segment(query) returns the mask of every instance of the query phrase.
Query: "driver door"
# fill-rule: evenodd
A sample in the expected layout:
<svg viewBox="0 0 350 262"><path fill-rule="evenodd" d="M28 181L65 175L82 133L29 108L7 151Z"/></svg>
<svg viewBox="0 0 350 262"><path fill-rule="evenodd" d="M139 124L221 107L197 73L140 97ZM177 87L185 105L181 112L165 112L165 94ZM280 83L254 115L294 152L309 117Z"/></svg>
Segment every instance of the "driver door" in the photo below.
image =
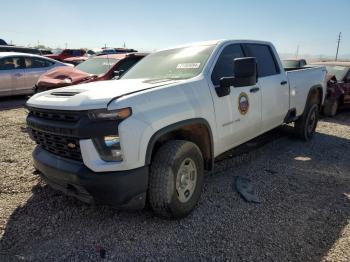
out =
<svg viewBox="0 0 350 262"><path fill-rule="evenodd" d="M211 87L212 93L216 115L217 128L219 139L219 147L221 152L224 152L259 135L261 130L261 92L258 86L231 87L230 94L226 96L219 97L215 91L215 87L219 86L220 80L223 77L233 76L234 72L234 59L244 57L244 53L240 44L232 44L225 47L224 48L214 66L211 76L212 88Z"/></svg>

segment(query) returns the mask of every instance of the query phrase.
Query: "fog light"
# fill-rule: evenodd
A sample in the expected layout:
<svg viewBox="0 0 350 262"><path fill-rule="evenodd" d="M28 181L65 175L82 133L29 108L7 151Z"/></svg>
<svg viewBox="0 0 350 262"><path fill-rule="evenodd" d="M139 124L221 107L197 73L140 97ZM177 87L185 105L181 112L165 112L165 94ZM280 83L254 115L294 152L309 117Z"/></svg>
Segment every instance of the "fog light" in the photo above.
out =
<svg viewBox="0 0 350 262"><path fill-rule="evenodd" d="M123 155L121 149L119 136L115 135L117 136L106 136L102 138L97 138L93 139L94 144L102 160L110 162L115 161L119 162L123 160Z"/></svg>

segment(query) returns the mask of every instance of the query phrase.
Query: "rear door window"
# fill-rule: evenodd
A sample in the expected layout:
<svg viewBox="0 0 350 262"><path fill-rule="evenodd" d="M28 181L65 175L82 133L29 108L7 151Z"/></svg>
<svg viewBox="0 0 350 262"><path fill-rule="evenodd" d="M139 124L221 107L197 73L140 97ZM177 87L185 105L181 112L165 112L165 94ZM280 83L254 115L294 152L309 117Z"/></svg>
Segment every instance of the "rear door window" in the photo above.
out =
<svg viewBox="0 0 350 262"><path fill-rule="evenodd" d="M260 77L264 77L273 75L278 74L280 73L278 65L270 47L268 45L260 44L244 44L245 53L249 56L251 57L255 57L257 61L258 72L258 76Z"/></svg>
<svg viewBox="0 0 350 262"><path fill-rule="evenodd" d="M26 57L25 60L25 65L27 69L34 68L45 68L50 66L54 63L53 62L45 60L46 59L37 58L33 57Z"/></svg>
<svg viewBox="0 0 350 262"><path fill-rule="evenodd" d="M240 44L233 44L232 45L226 46L221 53L216 63L211 76L212 81L215 86L219 85L220 79L223 77L230 77L234 76L234 59L244 57L243 51Z"/></svg>

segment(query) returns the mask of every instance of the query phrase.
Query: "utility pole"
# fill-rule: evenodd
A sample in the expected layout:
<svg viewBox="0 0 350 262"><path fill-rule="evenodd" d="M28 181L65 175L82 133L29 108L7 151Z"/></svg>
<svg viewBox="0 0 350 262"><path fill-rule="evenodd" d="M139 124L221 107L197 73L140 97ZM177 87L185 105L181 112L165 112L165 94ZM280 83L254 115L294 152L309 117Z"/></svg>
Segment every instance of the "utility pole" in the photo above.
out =
<svg viewBox="0 0 350 262"><path fill-rule="evenodd" d="M296 56L296 60L298 58L299 52L299 45L297 45Z"/></svg>
<svg viewBox="0 0 350 262"><path fill-rule="evenodd" d="M341 32L340 32L338 37L337 44L337 49L335 59L336 62L338 58L338 56L339 47L341 40Z"/></svg>
<svg viewBox="0 0 350 262"><path fill-rule="evenodd" d="M65 49L67 49L68 44L66 42L65 45Z"/></svg>

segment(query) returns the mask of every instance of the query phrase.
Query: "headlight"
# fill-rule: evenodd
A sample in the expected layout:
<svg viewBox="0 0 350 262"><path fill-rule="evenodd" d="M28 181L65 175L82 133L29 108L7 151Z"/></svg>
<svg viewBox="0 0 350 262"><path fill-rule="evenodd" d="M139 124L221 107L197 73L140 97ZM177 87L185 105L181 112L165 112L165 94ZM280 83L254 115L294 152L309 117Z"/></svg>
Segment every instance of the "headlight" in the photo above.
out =
<svg viewBox="0 0 350 262"><path fill-rule="evenodd" d="M88 113L90 119L93 120L119 120L124 119L128 117L132 114L132 112L131 108L122 108L124 109L113 110L109 111L105 109L101 110L95 110Z"/></svg>
<svg viewBox="0 0 350 262"><path fill-rule="evenodd" d="M94 137L93 142L100 156L104 161L111 162L113 161L118 162L123 160L123 156L120 145L120 141L119 136L115 135L116 136L112 135L111 136L107 136L99 138L95 138Z"/></svg>

